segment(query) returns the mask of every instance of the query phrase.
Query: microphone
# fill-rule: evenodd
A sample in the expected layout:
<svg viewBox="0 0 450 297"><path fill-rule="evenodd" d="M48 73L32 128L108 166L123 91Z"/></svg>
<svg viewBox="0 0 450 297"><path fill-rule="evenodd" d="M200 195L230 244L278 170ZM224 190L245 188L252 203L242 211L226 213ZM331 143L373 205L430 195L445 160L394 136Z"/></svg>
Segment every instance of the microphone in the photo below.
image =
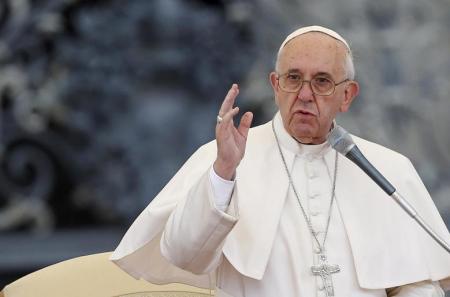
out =
<svg viewBox="0 0 450 297"><path fill-rule="evenodd" d="M337 151L349 159L353 162L359 167L376 183L390 196L397 190L394 187L364 156L356 145L348 132L340 126L336 125L329 135L328 140L329 144Z"/></svg>
<svg viewBox="0 0 450 297"><path fill-rule="evenodd" d="M337 151L352 161L366 173L377 185L400 205L402 209L406 212L442 247L448 252L450 253L450 245L447 243L436 233L432 229L417 212L412 205L399 194L391 183L368 161L356 145L348 132L340 126L336 125L329 134L327 140L330 145Z"/></svg>

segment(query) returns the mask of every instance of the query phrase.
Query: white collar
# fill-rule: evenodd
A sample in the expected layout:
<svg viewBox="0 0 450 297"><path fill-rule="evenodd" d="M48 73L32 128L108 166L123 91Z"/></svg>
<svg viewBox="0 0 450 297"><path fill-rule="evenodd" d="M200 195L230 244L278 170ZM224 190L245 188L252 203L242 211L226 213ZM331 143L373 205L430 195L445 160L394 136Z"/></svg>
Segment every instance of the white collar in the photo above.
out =
<svg viewBox="0 0 450 297"><path fill-rule="evenodd" d="M294 153L297 157L301 157L309 159L316 159L324 157L332 149L326 140L324 143L314 145L309 145L300 143L296 140L288 133L284 127L280 113L281 112L277 112L274 118L274 127L282 147Z"/></svg>

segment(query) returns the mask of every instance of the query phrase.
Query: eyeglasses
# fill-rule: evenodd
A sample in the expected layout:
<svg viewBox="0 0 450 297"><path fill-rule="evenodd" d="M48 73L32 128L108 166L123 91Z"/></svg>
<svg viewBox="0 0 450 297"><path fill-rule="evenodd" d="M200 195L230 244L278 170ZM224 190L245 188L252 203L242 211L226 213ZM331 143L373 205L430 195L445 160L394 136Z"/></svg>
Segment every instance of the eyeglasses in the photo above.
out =
<svg viewBox="0 0 450 297"><path fill-rule="evenodd" d="M346 79L338 83L336 83L330 78L321 75L314 77L310 80L306 80L302 79L301 75L297 73L286 73L281 75L278 75L277 79L280 87L283 91L292 93L297 92L302 88L304 82L308 82L313 93L313 94L321 96L328 96L333 94L335 90L336 86L341 84L350 80L351 79Z"/></svg>

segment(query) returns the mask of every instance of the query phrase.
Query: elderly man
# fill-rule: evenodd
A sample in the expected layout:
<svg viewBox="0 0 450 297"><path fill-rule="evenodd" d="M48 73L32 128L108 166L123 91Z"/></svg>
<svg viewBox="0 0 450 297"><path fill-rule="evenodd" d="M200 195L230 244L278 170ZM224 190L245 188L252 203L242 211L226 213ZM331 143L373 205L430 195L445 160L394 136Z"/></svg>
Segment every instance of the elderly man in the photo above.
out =
<svg viewBox="0 0 450 297"><path fill-rule="evenodd" d="M233 107L240 89L234 84L224 99L217 117L216 140L201 147L184 165L168 184L135 221L116 250L111 259L130 274L156 283L183 282L204 287L215 286L217 296L287 297L336 296L444 296L438 281L450 276L450 256L421 229L355 165L335 152L326 141L337 114L348 110L360 87L354 79L354 67L349 45L339 34L327 28L314 26L301 28L289 35L279 49L275 71L269 75L279 111L269 123L250 129L253 115L249 112L243 115L237 128L233 122L239 107ZM361 150L419 211L438 234L448 240L449 234L424 186L408 159L397 153L370 142L354 137Z"/></svg>

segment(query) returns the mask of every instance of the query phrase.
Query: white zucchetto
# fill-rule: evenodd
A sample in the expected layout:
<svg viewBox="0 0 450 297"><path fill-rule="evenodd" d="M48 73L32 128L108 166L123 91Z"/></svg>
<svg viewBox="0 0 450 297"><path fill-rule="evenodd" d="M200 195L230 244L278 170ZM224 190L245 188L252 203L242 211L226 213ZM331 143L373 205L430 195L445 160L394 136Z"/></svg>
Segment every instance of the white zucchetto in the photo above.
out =
<svg viewBox="0 0 450 297"><path fill-rule="evenodd" d="M347 48L350 53L351 51L349 45L345 39L340 35L336 32L330 29L320 26L318 26L314 25L316 26L309 26L300 28L288 35L281 45L278 52L279 55L281 51L288 42L294 38L300 35L311 32L320 32L330 36L337 40L341 41Z"/></svg>

